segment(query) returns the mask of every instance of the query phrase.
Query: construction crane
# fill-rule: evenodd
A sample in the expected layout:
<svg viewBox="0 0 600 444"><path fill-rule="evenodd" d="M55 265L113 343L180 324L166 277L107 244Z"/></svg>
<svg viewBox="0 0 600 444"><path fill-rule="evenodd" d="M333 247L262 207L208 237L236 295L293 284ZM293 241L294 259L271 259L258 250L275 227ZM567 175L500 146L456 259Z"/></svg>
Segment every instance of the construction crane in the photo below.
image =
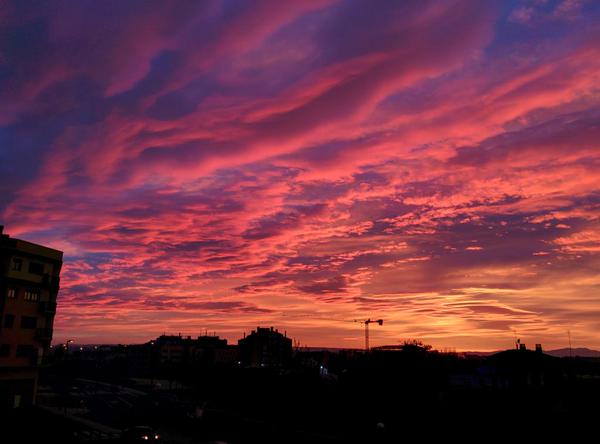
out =
<svg viewBox="0 0 600 444"><path fill-rule="evenodd" d="M369 324L372 323L376 323L380 325L380 326L384 324L382 319L374 320L368 319L366 320L361 321L359 320L355 320L355 322L359 322L365 326L365 351L369 351Z"/></svg>

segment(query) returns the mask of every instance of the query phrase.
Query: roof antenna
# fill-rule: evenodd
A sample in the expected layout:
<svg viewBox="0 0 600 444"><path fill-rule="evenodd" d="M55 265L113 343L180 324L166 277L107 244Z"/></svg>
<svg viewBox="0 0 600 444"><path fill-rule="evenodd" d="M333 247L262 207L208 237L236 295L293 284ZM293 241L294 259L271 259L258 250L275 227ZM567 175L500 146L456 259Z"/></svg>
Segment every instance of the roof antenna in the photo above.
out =
<svg viewBox="0 0 600 444"><path fill-rule="evenodd" d="M570 330L568 330L569 349L569 356L571 360L572 358L572 352L571 337Z"/></svg>

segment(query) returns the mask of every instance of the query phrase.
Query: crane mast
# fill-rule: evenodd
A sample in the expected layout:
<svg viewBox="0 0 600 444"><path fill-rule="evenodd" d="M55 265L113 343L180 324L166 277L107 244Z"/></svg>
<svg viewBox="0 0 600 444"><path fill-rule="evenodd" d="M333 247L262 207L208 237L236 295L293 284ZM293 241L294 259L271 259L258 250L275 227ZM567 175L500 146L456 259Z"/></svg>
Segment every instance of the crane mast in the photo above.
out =
<svg viewBox="0 0 600 444"><path fill-rule="evenodd" d="M377 323L379 326L383 325L383 319L374 320L368 319L367 320L361 321L356 321L354 322L359 322L365 326L365 351L368 352L370 348L369 345L369 324L373 323Z"/></svg>

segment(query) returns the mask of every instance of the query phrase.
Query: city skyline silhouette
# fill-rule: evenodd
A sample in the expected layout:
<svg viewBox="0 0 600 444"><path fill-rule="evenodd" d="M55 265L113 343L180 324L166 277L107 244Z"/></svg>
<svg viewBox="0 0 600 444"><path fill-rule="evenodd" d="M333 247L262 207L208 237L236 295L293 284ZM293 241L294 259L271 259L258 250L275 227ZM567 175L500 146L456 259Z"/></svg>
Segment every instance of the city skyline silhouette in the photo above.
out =
<svg viewBox="0 0 600 444"><path fill-rule="evenodd" d="M123 444L322 444L425 442L550 441L589 442L600 411L600 4L591 0L310 0L292 1L258 0L0 0L0 418L0 443Z"/></svg>

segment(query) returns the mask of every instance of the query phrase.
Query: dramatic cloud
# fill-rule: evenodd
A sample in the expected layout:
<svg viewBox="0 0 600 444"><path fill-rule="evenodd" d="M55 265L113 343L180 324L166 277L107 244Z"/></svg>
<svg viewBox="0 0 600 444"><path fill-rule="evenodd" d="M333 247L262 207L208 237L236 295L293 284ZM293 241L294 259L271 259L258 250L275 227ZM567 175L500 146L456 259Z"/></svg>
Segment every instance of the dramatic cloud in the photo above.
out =
<svg viewBox="0 0 600 444"><path fill-rule="evenodd" d="M356 319L384 317L385 325L372 330L374 345L418 337L440 348L491 349L510 346L516 332L524 342L563 347L569 330L576 346L600 347L600 98L600 7L592 1L486 2L461 0L385 2L319 0L298 2L184 1L130 1L2 2L0 11L0 219L8 233L66 251L55 337L97 342L137 342L165 332L196 334L208 329L233 340L255 325L274 325L308 345L361 346L362 330Z"/></svg>

